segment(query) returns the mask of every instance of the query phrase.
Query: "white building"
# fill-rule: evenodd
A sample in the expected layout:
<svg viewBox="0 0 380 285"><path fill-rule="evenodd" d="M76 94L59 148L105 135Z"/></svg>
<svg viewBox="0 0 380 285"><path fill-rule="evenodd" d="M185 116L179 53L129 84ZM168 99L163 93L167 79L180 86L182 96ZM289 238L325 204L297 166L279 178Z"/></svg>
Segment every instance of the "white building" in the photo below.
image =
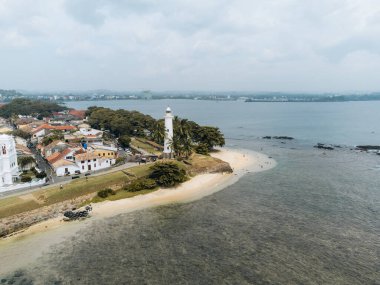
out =
<svg viewBox="0 0 380 285"><path fill-rule="evenodd" d="M166 112L164 117L165 121L165 130L164 149L163 154L164 158L173 158L174 154L173 153L172 145L173 135L173 116L170 107L167 107Z"/></svg>
<svg viewBox="0 0 380 285"><path fill-rule="evenodd" d="M69 175L78 174L81 172L79 167L73 162L68 160L62 159L61 159L52 164L52 166L57 176L62 176Z"/></svg>
<svg viewBox="0 0 380 285"><path fill-rule="evenodd" d="M75 155L75 162L76 164L79 168L81 173L91 172L92 171L96 171L110 167L115 164L116 160L115 158L100 157L94 152L88 152L84 153Z"/></svg>
<svg viewBox="0 0 380 285"><path fill-rule="evenodd" d="M17 161L17 154L14 140L12 136L2 134L0 137L0 188L8 185L12 185L14 181L18 178L19 171Z"/></svg>
<svg viewBox="0 0 380 285"><path fill-rule="evenodd" d="M91 128L80 128L79 131L82 135L87 136L91 135L92 136L98 136L102 137L103 133L103 131Z"/></svg>

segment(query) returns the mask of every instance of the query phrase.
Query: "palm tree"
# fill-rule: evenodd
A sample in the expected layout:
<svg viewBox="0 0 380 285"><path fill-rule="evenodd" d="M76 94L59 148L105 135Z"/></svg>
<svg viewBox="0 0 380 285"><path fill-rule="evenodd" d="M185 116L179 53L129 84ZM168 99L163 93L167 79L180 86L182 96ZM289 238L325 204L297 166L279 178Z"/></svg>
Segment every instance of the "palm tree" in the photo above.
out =
<svg viewBox="0 0 380 285"><path fill-rule="evenodd" d="M151 134L152 140L159 144L163 144L164 143L165 133L164 123L163 120L159 120L155 122L152 127L152 131Z"/></svg>
<svg viewBox="0 0 380 285"><path fill-rule="evenodd" d="M192 147L191 130L189 122L187 119L181 119L176 116L173 121L174 127L174 136L172 145L175 152L178 157L182 157L183 155L187 158L191 155L192 151Z"/></svg>

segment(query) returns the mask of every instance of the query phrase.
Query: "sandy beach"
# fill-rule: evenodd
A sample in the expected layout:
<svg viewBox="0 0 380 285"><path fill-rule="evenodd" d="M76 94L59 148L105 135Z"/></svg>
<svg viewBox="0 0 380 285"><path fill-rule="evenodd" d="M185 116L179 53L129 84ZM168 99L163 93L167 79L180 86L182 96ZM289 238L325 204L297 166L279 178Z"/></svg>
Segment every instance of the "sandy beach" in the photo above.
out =
<svg viewBox="0 0 380 285"><path fill-rule="evenodd" d="M276 166L276 161L261 153L245 150L223 149L212 155L229 163L233 169L233 173L200 174L194 177L188 181L175 188L161 189L149 194L136 196L132 198L114 201L109 201L93 204L93 210L91 214L91 218L84 221L63 222L61 217L53 219L34 225L27 229L15 235L0 240L0 257L8 263L2 263L0 269L0 276L10 271L16 267L19 268L27 265L40 256L51 246L61 242L73 235L82 228L88 226L95 220L114 216L119 214L126 213L147 208L174 203L184 203L193 201L212 194L223 189L239 180L244 174L264 171Z"/></svg>

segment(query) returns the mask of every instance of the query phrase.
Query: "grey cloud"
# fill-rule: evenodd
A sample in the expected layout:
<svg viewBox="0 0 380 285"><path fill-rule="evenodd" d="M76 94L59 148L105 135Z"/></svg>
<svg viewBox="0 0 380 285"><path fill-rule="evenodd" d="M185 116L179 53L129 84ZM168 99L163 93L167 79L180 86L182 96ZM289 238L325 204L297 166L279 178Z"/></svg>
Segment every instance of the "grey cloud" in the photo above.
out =
<svg viewBox="0 0 380 285"><path fill-rule="evenodd" d="M99 88L122 89L199 89L274 90L323 90L327 91L360 88L364 85L374 89L378 84L371 74L380 67L380 40L376 37L380 32L378 0L328 0L312 1L290 0L275 1L243 0L232 1L222 0L139 0L66 0L58 1L36 0L32 3L28 0L0 1L0 61L9 63L6 70L0 65L0 88L42 89L47 88L92 89ZM49 82L40 81L43 72L49 75ZM38 76L31 70L39 70L43 65L43 69ZM363 85L356 85L355 81L344 78L355 78ZM26 65L29 72L20 72Z"/></svg>
<svg viewBox="0 0 380 285"><path fill-rule="evenodd" d="M327 57L330 61L335 63L339 62L345 58L345 57L351 53L359 51L367 51L376 54L380 54L380 43L378 40L365 37L355 37L342 41L335 45L321 49L320 54Z"/></svg>
<svg viewBox="0 0 380 285"><path fill-rule="evenodd" d="M69 15L79 22L85 24L96 26L102 25L105 19L105 15L101 13L100 9L105 1L99 0L65 0L65 6L67 14Z"/></svg>

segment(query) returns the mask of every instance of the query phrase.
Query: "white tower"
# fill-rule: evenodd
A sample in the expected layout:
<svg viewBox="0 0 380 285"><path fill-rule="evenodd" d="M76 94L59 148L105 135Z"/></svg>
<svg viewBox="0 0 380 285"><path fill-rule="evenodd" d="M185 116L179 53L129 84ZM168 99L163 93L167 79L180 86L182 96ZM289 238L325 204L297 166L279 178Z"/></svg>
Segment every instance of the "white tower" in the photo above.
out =
<svg viewBox="0 0 380 285"><path fill-rule="evenodd" d="M165 121L165 130L164 149L163 154L164 158L172 158L174 157L172 148L173 130L173 115L172 115L170 107L167 107L166 112L164 117Z"/></svg>
<svg viewBox="0 0 380 285"><path fill-rule="evenodd" d="M13 137L8 135L2 134L0 137L0 187L13 184L13 180L17 178L19 173L17 161L17 156L15 144Z"/></svg>

